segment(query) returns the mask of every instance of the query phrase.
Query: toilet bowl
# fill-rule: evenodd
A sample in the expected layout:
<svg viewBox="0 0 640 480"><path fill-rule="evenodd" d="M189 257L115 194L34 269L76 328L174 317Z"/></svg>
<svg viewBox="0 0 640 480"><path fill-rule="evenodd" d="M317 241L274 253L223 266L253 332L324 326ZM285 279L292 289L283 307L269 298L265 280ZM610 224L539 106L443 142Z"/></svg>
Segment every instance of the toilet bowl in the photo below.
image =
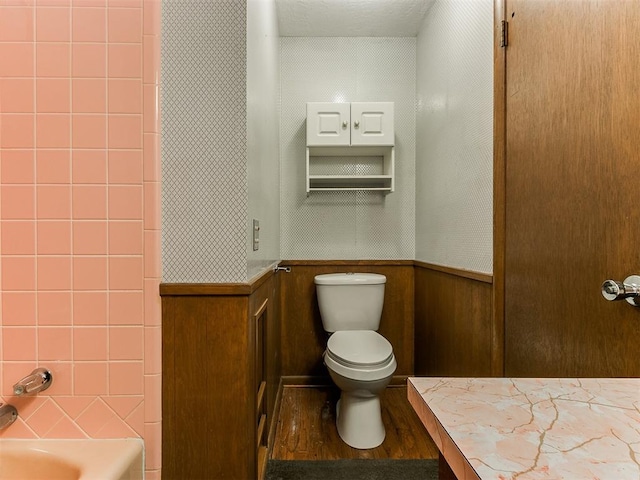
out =
<svg viewBox="0 0 640 480"><path fill-rule="evenodd" d="M323 357L324 362L334 383L341 389L341 395L336 410L336 424L339 435L343 441L352 447L360 449L377 448L385 439L385 428L382 420L379 395L389 383L397 365L392 346L383 336L377 333L381 317L386 279L383 275L368 273L341 273L315 276L315 281L320 311L324 329L330 334Z"/></svg>
<svg viewBox="0 0 640 480"><path fill-rule="evenodd" d="M330 336L324 356L324 362L334 383L341 389L341 396L336 408L336 426L341 439L353 448L366 449L375 448L384 442L385 430L381 415L380 394L390 382L397 365L390 343L375 331L355 330L353 331L339 331Z"/></svg>

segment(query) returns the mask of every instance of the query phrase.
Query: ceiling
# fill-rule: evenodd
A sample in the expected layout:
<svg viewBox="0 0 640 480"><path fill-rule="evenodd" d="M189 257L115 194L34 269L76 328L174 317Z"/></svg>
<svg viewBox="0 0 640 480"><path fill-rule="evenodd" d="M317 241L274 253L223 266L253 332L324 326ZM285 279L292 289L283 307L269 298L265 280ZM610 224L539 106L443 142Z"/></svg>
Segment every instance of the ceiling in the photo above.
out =
<svg viewBox="0 0 640 480"><path fill-rule="evenodd" d="M276 0L280 36L329 37L413 37L417 35L424 16L435 0Z"/></svg>

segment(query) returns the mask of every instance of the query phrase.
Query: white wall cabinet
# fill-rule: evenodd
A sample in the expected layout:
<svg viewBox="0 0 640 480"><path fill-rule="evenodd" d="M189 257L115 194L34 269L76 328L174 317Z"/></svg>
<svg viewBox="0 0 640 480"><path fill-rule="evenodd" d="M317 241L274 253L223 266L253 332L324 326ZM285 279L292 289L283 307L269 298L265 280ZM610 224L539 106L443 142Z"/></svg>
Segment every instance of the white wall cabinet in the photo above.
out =
<svg viewBox="0 0 640 480"><path fill-rule="evenodd" d="M393 102L368 102L334 103L308 102L307 107L306 192L321 191L366 190L389 193L394 191L394 175L395 167Z"/></svg>

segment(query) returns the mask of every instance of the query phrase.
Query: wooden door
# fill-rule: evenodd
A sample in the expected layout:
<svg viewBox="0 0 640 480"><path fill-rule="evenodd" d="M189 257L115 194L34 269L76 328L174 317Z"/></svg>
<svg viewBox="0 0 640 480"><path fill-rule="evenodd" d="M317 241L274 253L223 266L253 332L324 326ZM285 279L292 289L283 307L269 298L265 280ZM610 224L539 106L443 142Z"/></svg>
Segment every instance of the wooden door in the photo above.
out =
<svg viewBox="0 0 640 480"><path fill-rule="evenodd" d="M321 146L325 145L336 146L346 146L350 145L351 139L351 131L350 126L351 122L350 103L309 102L307 105L307 117L306 121L307 143L308 146Z"/></svg>
<svg viewBox="0 0 640 480"><path fill-rule="evenodd" d="M601 283L608 278L620 280L631 274L640 274L640 209L637 205L640 187L640 2L635 0L506 0L506 17L509 23L509 44L506 50L506 94L505 255L505 372L507 376L640 376L640 309L623 302L606 302L600 292Z"/></svg>

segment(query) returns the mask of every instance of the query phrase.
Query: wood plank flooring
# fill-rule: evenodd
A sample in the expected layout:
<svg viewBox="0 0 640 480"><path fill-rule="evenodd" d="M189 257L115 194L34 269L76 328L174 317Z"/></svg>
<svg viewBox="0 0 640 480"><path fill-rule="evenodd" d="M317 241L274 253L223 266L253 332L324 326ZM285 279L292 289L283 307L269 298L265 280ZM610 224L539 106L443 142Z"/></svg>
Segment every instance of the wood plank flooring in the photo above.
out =
<svg viewBox="0 0 640 480"><path fill-rule="evenodd" d="M309 387L285 386L283 390L280 409L271 458L283 460L327 460L360 458L425 459L438 458L438 450L410 405L406 396L406 386L389 386L381 395L382 415L386 430L386 438L382 445L376 448L367 450L359 450L348 446L339 437L335 423L335 406L339 396L339 390L335 387Z"/></svg>

